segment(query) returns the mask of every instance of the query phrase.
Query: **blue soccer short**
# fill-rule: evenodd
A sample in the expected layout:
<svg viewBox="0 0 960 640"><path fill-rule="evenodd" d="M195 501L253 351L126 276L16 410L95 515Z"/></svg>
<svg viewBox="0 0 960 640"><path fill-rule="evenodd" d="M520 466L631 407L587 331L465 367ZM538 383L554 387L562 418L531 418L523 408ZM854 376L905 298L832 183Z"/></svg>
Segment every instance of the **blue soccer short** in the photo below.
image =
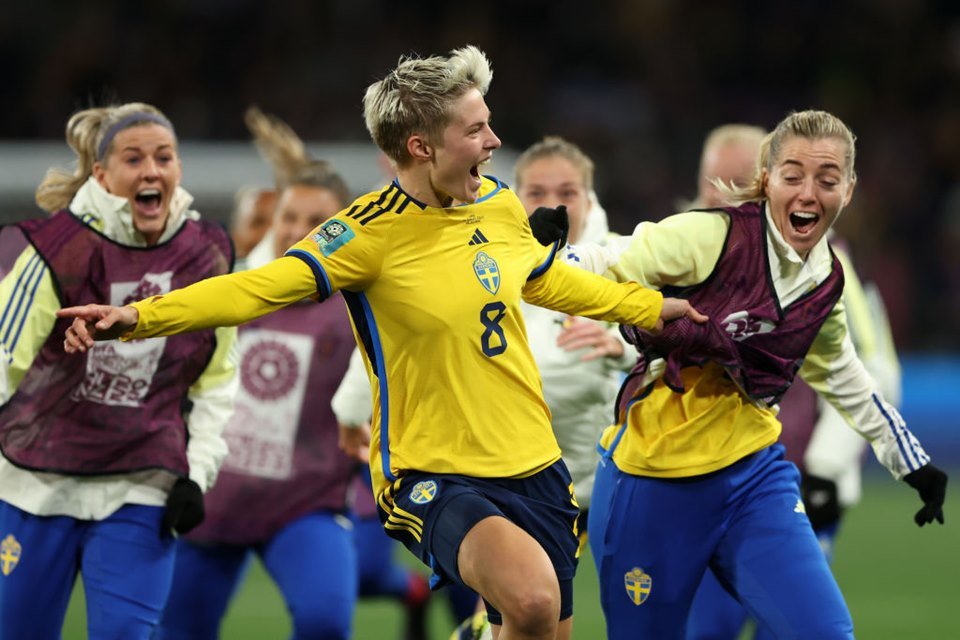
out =
<svg viewBox="0 0 960 640"><path fill-rule="evenodd" d="M544 548L556 571L561 591L561 620L571 617L573 606L573 579L577 564L578 537L576 531L579 512L572 495L572 481L564 463L559 461L531 477L516 479L477 478L451 474L408 473L388 488L378 504L378 512L388 534L400 541L434 572L430 584L434 589L448 582L463 584L457 565L457 553L466 533L480 521L491 516L503 516L528 533ZM502 616L487 602L489 619L494 624L502 624ZM391 506L389 513L383 509L385 503Z"/></svg>

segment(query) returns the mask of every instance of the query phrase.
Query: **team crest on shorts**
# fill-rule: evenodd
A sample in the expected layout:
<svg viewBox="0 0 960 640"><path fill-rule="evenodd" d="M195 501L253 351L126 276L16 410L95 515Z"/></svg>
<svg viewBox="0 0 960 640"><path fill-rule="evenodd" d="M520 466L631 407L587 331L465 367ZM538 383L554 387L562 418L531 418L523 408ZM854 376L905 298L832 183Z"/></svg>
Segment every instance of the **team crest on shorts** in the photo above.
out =
<svg viewBox="0 0 960 640"><path fill-rule="evenodd" d="M416 483L411 490L410 495L411 500L417 504L424 504L428 503L434 499L437 493L438 489L436 482L431 480Z"/></svg>
<svg viewBox="0 0 960 640"><path fill-rule="evenodd" d="M8 576L15 568L19 562L22 551L22 547L12 534L8 534L0 543L0 571L4 576Z"/></svg>
<svg viewBox="0 0 960 640"><path fill-rule="evenodd" d="M355 237L353 230L349 226L338 220L329 220L320 227L318 231L312 237L323 255L328 256L345 244L351 239Z"/></svg>
<svg viewBox="0 0 960 640"><path fill-rule="evenodd" d="M498 265L494 259L484 252L479 252L476 256L472 266L480 284L491 294L496 294L499 288L500 282L500 274Z"/></svg>
<svg viewBox="0 0 960 640"><path fill-rule="evenodd" d="M638 606L644 602L649 596L652 589L652 578L640 568L634 567L631 571L627 572L624 577L624 584L628 596L634 604Z"/></svg>

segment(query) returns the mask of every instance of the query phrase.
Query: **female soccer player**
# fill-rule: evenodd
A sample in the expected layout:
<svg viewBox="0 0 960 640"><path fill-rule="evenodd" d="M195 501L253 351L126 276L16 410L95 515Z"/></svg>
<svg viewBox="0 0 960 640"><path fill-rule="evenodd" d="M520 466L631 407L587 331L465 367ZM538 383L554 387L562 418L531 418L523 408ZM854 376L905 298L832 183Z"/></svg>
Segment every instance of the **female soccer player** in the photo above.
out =
<svg viewBox="0 0 960 640"><path fill-rule="evenodd" d="M884 400L853 350L840 297L844 286L841 266L824 237L852 195L855 182L853 135L840 119L819 110L788 115L762 143L758 173L748 187L727 190L729 198L744 204L717 212L690 212L638 226L612 274L684 296L709 312L712 320L698 327L681 320L656 337L636 328L627 333L641 350L641 360L620 391L619 423L605 430L590 519L590 540L600 575L602 601L610 640L632 637L683 638L692 598L707 566L757 619L778 637L853 638L852 620L804 512L796 468L784 460L775 406L798 372L868 439L881 463L919 492L925 506L915 515L918 525L941 520L947 476L932 464L895 409Z"/></svg>
<svg viewBox="0 0 960 640"><path fill-rule="evenodd" d="M0 283L0 450L0 638L58 638L77 573L83 573L90 638L150 638L169 592L174 559L174 531L186 533L203 519L202 492L211 486L227 448L219 434L232 409L237 374L229 354L235 339L235 329L210 329L158 341L100 344L79 358L63 357L62 334L67 324L55 318L57 308L92 301L123 305L229 271L233 259L229 239L219 225L204 223L190 207L193 198L180 187L181 167L173 126L159 110L147 104L134 103L79 111L68 120L66 138L78 157L75 174L52 170L37 190L37 204L55 215L4 229L0 241L0 264L14 265Z"/></svg>
<svg viewBox="0 0 960 640"><path fill-rule="evenodd" d="M777 417L782 426L779 442L784 445L786 459L796 464L801 473L801 493L806 513L828 562L832 562L834 540L839 528L842 512L859 501L861 486L860 473L866 441L849 427L843 417L799 377L780 399ZM842 298L851 338L858 356L876 381L885 399L897 407L900 396L900 370L882 303L862 285L843 243L831 230L827 237L843 268L845 282ZM724 194L717 185L732 184L741 187L748 185L753 177L766 131L756 126L729 124L715 128L706 138L701 159L698 196L693 206L699 208L723 208ZM749 616L742 606L724 590L711 571L707 571L693 601L687 631L687 640L733 640L739 637ZM761 626L755 631L754 640L771 639L770 631Z"/></svg>
<svg viewBox="0 0 960 640"><path fill-rule="evenodd" d="M381 518L387 531L433 569L437 582L455 580L475 589L489 604L491 619L506 638L569 638L572 625L572 580L576 565L575 506L569 475L562 463L519 312L520 299L563 312L654 328L681 316L704 320L686 301L668 299L632 283L619 285L553 260L558 244L544 247L534 237L521 202L502 182L479 174L499 145L484 98L493 73L484 54L470 45L447 56L403 59L385 78L368 87L364 100L364 116L375 143L397 164L397 178L380 191L360 197L278 259L259 269L218 278L131 306L89 305L59 312L76 319L65 340L66 350L86 352L97 338L141 338L248 321L313 294L323 299L343 290L375 394L370 463Z"/></svg>

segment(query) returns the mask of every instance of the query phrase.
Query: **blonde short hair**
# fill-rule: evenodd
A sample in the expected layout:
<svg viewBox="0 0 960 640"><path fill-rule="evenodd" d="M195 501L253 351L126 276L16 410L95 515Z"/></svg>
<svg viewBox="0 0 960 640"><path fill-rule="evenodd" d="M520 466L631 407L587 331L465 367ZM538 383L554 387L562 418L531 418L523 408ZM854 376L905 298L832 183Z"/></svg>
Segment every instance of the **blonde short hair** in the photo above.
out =
<svg viewBox="0 0 960 640"><path fill-rule="evenodd" d="M535 143L523 152L515 163L515 182L518 189L522 186L522 176L524 171L534 162L541 159L557 156L568 160L581 174L584 187L589 191L593 190L594 174L594 163L578 146L558 136L546 136L540 141Z"/></svg>
<svg viewBox="0 0 960 640"><path fill-rule="evenodd" d="M417 57L401 57L396 68L385 77L369 86L363 100L366 126L376 145L399 166L406 166L411 160L406 144L411 135L419 133L434 142L451 120L451 105L469 89L474 88L485 95L491 82L493 73L487 56L476 47L468 46L451 51L447 56Z"/></svg>
<svg viewBox="0 0 960 640"><path fill-rule="evenodd" d="M778 124L761 142L757 167L753 179L743 187L722 184L718 186L731 203L739 203L762 200L765 196L762 181L763 169L770 173L779 160L782 147L785 140L791 137L799 137L810 140L815 140L828 138L840 140L845 146L843 174L845 179L856 180L855 165L855 145L856 137L843 121L829 112L816 110L806 110L791 113Z"/></svg>

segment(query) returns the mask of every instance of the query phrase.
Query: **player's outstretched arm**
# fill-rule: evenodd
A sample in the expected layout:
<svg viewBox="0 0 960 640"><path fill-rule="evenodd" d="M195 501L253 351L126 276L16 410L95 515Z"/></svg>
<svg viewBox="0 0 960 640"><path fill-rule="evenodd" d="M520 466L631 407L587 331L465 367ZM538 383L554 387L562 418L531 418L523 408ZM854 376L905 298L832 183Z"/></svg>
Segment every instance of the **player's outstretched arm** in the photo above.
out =
<svg viewBox="0 0 960 640"><path fill-rule="evenodd" d="M77 318L85 322L83 328L76 321L71 328L73 340L65 341L65 347L93 346L91 341L115 338L134 339L173 335L217 327L235 326L252 320L319 292L318 282L312 268L296 257L281 257L257 269L209 278L169 293L145 299L126 307L111 307L104 305L91 305L61 309L58 317ZM105 323L103 327L96 326L100 321ZM329 287L323 291L329 296ZM121 326L113 326L121 320Z"/></svg>
<svg viewBox="0 0 960 640"><path fill-rule="evenodd" d="M650 331L662 330L664 323L686 317L698 323L706 321L706 317L699 313L685 300L664 297L658 291L644 288L634 282L619 284L560 262L555 262L544 271L534 275L523 289L523 298L529 303L570 314L625 324L635 325Z"/></svg>
<svg viewBox="0 0 960 640"><path fill-rule="evenodd" d="M73 318L73 322L66 332L64 348L67 353L82 353L93 346L94 340L107 340L116 339L136 326L139 318L138 310L129 306L118 307L107 305L90 304L81 306L60 309L55 314L60 318Z"/></svg>

